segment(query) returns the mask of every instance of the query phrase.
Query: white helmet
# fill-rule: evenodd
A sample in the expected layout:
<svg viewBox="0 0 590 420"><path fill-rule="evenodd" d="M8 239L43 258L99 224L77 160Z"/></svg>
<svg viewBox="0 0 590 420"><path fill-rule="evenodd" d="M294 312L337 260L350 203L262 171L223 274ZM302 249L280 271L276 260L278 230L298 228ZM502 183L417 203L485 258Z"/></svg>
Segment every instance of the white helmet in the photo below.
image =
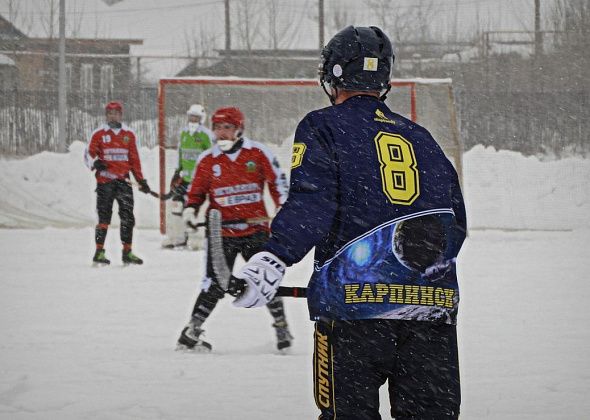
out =
<svg viewBox="0 0 590 420"><path fill-rule="evenodd" d="M189 116L197 116L201 118L201 122L204 123L206 119L206 114L205 110L203 106L199 104L194 104L192 105L191 105L187 112L188 117Z"/></svg>

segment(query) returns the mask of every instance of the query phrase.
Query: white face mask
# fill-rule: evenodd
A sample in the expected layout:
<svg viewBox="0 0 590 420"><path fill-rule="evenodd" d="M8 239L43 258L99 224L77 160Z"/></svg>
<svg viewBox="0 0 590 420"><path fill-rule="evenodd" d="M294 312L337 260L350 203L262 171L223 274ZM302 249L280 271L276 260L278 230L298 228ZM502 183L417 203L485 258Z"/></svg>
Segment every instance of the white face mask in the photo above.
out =
<svg viewBox="0 0 590 420"><path fill-rule="evenodd" d="M191 133L196 132L200 124L198 123L193 122L189 122L188 124L188 128Z"/></svg>
<svg viewBox="0 0 590 420"><path fill-rule="evenodd" d="M232 147L234 145L234 141L232 140L224 140L220 139L216 141L220 149L224 152L229 151Z"/></svg>

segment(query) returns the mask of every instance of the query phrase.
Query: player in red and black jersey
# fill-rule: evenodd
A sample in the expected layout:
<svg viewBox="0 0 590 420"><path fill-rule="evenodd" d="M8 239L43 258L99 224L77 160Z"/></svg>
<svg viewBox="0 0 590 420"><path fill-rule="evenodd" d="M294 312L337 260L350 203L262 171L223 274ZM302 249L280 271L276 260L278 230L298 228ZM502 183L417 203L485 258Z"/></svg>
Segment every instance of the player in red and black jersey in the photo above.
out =
<svg viewBox="0 0 590 420"><path fill-rule="evenodd" d="M122 105L118 102L110 102L105 106L106 116L106 123L94 131L90 138L85 158L87 166L95 172L97 183L97 204L98 222L95 232L96 251L93 260L94 264L111 264L105 255L104 244L111 219L113 202L117 200L120 219L120 237L123 245L122 260L124 264L140 264L144 262L132 252L132 239L135 222L133 211L134 203L133 195L128 172L132 172L139 185L139 190L145 193L149 193L150 189L142 173L136 142L136 137L134 131L122 123Z"/></svg>
<svg viewBox="0 0 590 420"><path fill-rule="evenodd" d="M219 209L224 222L240 219L268 218L263 198L265 184L267 184L276 208L280 207L286 200L288 186L285 175L281 170L277 160L265 146L243 136L244 124L244 116L238 108L219 108L212 117L213 130L218 143L200 155L192 182L188 192L184 219L192 218L208 197L210 209ZM206 274L203 282L202 289L196 301L189 324L184 328L178 341L179 348L187 349L210 350L212 346L199 338L202 331L201 327L225 292L219 285L212 267L209 248L208 250ZM239 252L246 260L259 251L269 236L269 221L262 221L258 223L246 223L224 224L222 231L224 255L231 270ZM288 330L281 298L274 298L267 306L274 318L279 350L289 347L292 338Z"/></svg>

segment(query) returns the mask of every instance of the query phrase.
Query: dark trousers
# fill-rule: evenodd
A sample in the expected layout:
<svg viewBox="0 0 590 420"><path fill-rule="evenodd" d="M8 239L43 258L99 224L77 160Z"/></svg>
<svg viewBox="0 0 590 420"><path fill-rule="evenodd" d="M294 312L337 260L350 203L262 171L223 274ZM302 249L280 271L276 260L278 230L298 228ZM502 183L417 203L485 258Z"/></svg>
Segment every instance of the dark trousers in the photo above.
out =
<svg viewBox="0 0 590 420"><path fill-rule="evenodd" d="M209 247L207 247L207 258L206 275L211 281L209 287L201 291L198 296L193 309L192 317L199 325L203 323L210 314L220 299L224 297L225 291L220 287L213 269ZM264 232L259 232L252 235L241 237L223 237L223 251L230 271L232 270L238 254L241 254L246 261L259 251L268 238L268 233ZM281 297L276 297L266 305L276 322L284 321L285 317L283 303Z"/></svg>
<svg viewBox="0 0 590 420"><path fill-rule="evenodd" d="M118 212L120 220L120 239L123 244L132 244L133 230L135 224L135 220L133 212L134 202L132 187L124 180L115 180L107 183L98 184L96 189L97 197L96 205L99 222L96 228L95 239L97 245L103 245L106 238L108 226L111 223L113 204L115 200L118 205Z"/></svg>
<svg viewBox="0 0 590 420"><path fill-rule="evenodd" d="M460 405L460 387L456 330L455 325L441 324L421 321L375 320L350 321L319 321L315 323L314 342L314 394L317 407L321 410L320 420L366 420L381 419L379 412L379 389L387 380L392 416L397 420L449 420L458 418Z"/></svg>

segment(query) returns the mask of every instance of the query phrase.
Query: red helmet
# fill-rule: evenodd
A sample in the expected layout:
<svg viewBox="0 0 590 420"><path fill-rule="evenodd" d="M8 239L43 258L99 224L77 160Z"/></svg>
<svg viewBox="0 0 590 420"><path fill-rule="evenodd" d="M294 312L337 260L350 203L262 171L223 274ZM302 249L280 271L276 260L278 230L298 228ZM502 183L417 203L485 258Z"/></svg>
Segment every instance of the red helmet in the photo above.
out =
<svg viewBox="0 0 590 420"><path fill-rule="evenodd" d="M123 108L121 102L116 101L112 101L105 105L105 111L107 112L110 110L116 110L122 113Z"/></svg>
<svg viewBox="0 0 590 420"><path fill-rule="evenodd" d="M212 116L212 123L227 123L235 125L237 127L243 127L245 118L244 115L239 108L235 107L224 107L216 110Z"/></svg>

